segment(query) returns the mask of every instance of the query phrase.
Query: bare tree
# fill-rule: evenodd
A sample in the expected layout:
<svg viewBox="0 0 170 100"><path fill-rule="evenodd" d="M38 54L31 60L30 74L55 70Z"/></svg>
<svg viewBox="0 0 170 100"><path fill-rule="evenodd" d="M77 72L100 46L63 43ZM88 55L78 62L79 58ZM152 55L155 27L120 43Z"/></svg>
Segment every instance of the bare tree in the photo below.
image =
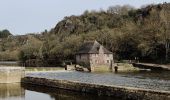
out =
<svg viewBox="0 0 170 100"><path fill-rule="evenodd" d="M165 50L166 54L165 55L165 59L167 62L168 58L168 54L170 47L170 32L169 34L170 30L169 31L170 27L170 11L166 9L162 9L160 17L161 17L162 24L163 34L163 40L166 52Z"/></svg>
<svg viewBox="0 0 170 100"><path fill-rule="evenodd" d="M118 6L110 6L107 11L109 13L123 15L127 15L129 10L131 10L135 8L129 5L125 5L123 6L116 5Z"/></svg>

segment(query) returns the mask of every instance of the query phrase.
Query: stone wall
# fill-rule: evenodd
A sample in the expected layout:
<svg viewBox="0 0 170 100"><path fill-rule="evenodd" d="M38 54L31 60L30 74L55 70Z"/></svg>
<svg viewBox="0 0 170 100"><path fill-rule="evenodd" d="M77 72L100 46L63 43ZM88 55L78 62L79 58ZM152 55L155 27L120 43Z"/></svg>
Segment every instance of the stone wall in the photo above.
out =
<svg viewBox="0 0 170 100"><path fill-rule="evenodd" d="M78 54L80 55L76 55L76 63L78 64L82 62L89 62L89 54Z"/></svg>
<svg viewBox="0 0 170 100"><path fill-rule="evenodd" d="M25 75L25 68L23 67L0 67L0 83L12 83L21 82L21 77L22 79Z"/></svg>
<svg viewBox="0 0 170 100"><path fill-rule="evenodd" d="M101 51L100 50L99 54L86 54L76 55L76 63L80 65L82 62L85 63L89 63L90 65L89 66L91 69L91 71L97 71L94 69L99 69L104 70L102 69L109 71L111 66L111 64L115 63L113 61L113 55L111 54L105 54ZM100 68L101 67L103 68Z"/></svg>
<svg viewBox="0 0 170 100"><path fill-rule="evenodd" d="M91 71L110 71L111 68L114 62L113 61L113 54L105 54L102 48L102 45L99 50L99 54L90 54L90 59Z"/></svg>
<svg viewBox="0 0 170 100"><path fill-rule="evenodd" d="M9 98L7 99L12 98L19 97L23 97L23 99L21 100L26 100L24 99L25 93L25 92L24 88L22 88L20 83L16 83L12 84L0 84L0 99L3 98ZM12 100L14 99L9 99Z"/></svg>
<svg viewBox="0 0 170 100"><path fill-rule="evenodd" d="M105 65L110 66L111 64L111 60L113 64L113 55L111 54L104 54L100 53L102 54L90 54L90 62L91 66Z"/></svg>
<svg viewBox="0 0 170 100"><path fill-rule="evenodd" d="M121 98L121 99L125 100L129 99L127 100L170 100L170 92L168 91L156 91L147 89L143 89L128 87L115 86L103 85L91 84L85 83L81 83L72 81L60 80L56 80L41 78L30 77L26 77L22 79L22 82L26 84L32 84L46 86L50 87L57 88L65 89L80 92L84 92L98 95L109 96Z"/></svg>

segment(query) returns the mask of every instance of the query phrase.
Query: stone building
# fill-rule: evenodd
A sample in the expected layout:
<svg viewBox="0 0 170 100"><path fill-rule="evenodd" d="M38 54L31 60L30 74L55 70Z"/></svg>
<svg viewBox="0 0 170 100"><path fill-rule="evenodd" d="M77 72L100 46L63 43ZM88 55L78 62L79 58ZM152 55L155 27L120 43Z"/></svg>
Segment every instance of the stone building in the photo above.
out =
<svg viewBox="0 0 170 100"><path fill-rule="evenodd" d="M97 68L104 67L105 69L109 69L112 68L113 60L113 53L108 50L105 48L100 44L96 41L89 41L91 42L86 42L81 46L79 51L77 52L76 57L76 63L80 65L83 64L91 70L92 70L93 72L94 68L99 67Z"/></svg>

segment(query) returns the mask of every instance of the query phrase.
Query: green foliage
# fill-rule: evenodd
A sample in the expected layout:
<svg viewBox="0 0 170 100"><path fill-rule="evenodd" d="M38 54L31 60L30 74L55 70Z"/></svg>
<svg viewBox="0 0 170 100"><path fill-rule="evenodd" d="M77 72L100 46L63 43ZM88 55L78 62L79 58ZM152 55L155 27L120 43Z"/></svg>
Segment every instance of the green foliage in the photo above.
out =
<svg viewBox="0 0 170 100"><path fill-rule="evenodd" d="M1 31L0 32L0 38L6 38L10 35L13 35L6 29Z"/></svg>
<svg viewBox="0 0 170 100"><path fill-rule="evenodd" d="M27 58L24 52L22 51L20 51L18 55L19 61L21 61L23 64L27 59Z"/></svg>

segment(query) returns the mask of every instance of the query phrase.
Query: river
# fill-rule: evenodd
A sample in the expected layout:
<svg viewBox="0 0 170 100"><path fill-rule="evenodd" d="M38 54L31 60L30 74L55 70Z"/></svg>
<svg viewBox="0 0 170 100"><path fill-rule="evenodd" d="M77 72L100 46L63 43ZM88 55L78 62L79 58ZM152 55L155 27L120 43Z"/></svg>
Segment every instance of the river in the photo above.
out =
<svg viewBox="0 0 170 100"><path fill-rule="evenodd" d="M170 91L170 72L164 72L166 71L158 72L145 71L137 72L117 73L90 73L85 72L67 71L58 71L54 72L43 72L31 73L27 73L26 76L39 77L54 79L68 80L72 81L76 81L85 83L100 84L104 84L108 85L132 87L149 89L163 91ZM12 84L0 84L0 100L95 100L114 100L120 100L120 99L112 97L102 97L89 94L68 91L66 90L56 89L39 86L28 85Z"/></svg>
<svg viewBox="0 0 170 100"><path fill-rule="evenodd" d="M96 100L110 100L114 99L110 97L96 96L94 95L81 93L68 91L66 90L56 89L39 86L27 85L22 85L18 83L14 84L0 84L0 100ZM121 100L117 98L116 98L113 100Z"/></svg>
<svg viewBox="0 0 170 100"><path fill-rule="evenodd" d="M33 73L27 74L27 76L38 77L51 79L64 80L76 81L78 82L94 84L107 85L113 85L131 87L142 88L146 89L150 89L166 91L170 91L170 72L168 71L156 72L146 71L136 72L118 73L113 73L109 72L105 73L90 73L86 72L68 71L64 71L62 72L49 72Z"/></svg>

